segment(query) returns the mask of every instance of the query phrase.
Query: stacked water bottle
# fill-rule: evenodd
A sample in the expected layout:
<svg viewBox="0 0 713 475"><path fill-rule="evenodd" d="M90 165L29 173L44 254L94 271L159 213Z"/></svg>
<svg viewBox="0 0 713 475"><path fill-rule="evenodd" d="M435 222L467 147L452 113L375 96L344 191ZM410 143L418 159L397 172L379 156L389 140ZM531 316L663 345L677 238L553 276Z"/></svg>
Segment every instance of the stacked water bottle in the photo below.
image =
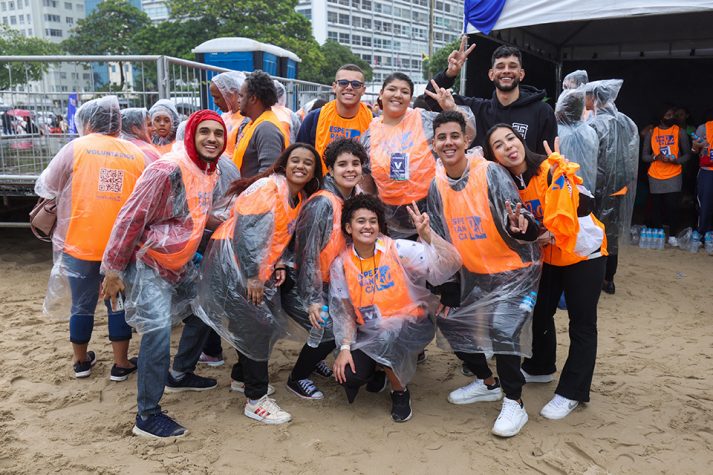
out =
<svg viewBox="0 0 713 475"><path fill-rule="evenodd" d="M705 234L704 241L704 246L705 250L708 255L713 255L713 231L710 231Z"/></svg>
<svg viewBox="0 0 713 475"><path fill-rule="evenodd" d="M653 249L660 250L664 249L665 243L665 233L664 229L660 228L649 228L643 227L640 234L639 247L645 249Z"/></svg>

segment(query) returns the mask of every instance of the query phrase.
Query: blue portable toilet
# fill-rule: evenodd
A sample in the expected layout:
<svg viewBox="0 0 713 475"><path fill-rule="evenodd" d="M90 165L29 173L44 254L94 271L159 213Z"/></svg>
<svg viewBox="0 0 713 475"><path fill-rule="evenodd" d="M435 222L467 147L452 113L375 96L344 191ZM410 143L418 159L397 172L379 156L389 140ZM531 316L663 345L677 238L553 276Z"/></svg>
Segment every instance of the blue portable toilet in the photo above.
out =
<svg viewBox="0 0 713 475"><path fill-rule="evenodd" d="M252 39L240 37L223 37L206 41L192 50L198 62L233 70L249 72L259 68L271 75L291 79L297 79L298 69L298 64L302 60L295 54L282 48L269 44L256 41Z"/></svg>

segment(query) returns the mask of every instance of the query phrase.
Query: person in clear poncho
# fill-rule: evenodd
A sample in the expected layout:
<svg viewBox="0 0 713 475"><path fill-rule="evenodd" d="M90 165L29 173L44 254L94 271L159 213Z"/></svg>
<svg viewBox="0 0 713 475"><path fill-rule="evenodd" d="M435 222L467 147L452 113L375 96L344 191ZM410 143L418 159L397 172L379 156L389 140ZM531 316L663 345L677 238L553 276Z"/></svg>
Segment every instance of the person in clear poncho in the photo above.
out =
<svg viewBox="0 0 713 475"><path fill-rule="evenodd" d="M245 116L241 114L239 104L239 93L245 78L245 73L236 71L231 71L218 74L212 78L209 88L210 93L216 106L223 112L222 117L226 125L229 134L227 139L226 150L226 154L232 157L236 143L239 129L242 123L246 120Z"/></svg>
<svg viewBox="0 0 713 475"><path fill-rule="evenodd" d="M383 202L371 195L359 194L345 201L341 219L342 231L349 242L346 248L333 262L330 271L329 302L330 315L333 320L335 340L341 347L333 367L336 380L344 386L349 403L353 402L361 386L365 385L368 392L381 392L390 382L392 403L391 416L394 422L405 422L412 417L411 400L408 385L415 372L418 355L433 338L435 330L431 317L438 301L426 286L427 281L436 285L446 282L463 263L454 247L431 231L428 215L419 212L415 204L408 208L421 241L393 240L384 234L387 230ZM384 371L376 371L378 365L383 366Z"/></svg>
<svg viewBox="0 0 713 475"><path fill-rule="evenodd" d="M99 272L100 263L115 219L147 164L144 155L134 144L119 138L121 120L117 96L108 96L84 103L76 112L75 119L80 136L63 147L52 160L36 181L35 193L44 198L56 200L57 214L56 228L52 237L54 263L50 276L44 307L45 314L66 318L69 312L70 341L74 352L73 363L74 375L78 378L88 377L96 360L95 352L87 350L92 334L95 314L102 278ZM123 309L113 308L107 300L109 336L115 356L110 378L122 382L136 369L135 360L126 358L132 329L125 322Z"/></svg>
<svg viewBox="0 0 713 475"><path fill-rule="evenodd" d="M194 258L201 241L211 208L213 191L217 181L217 161L224 149L226 132L222 119L214 111L202 110L191 115L187 124L183 150L167 154L146 169L117 217L102 260L101 271L105 275L103 296L114 301L124 295L127 321L142 335L138 364L137 417L132 432L137 435L162 438L184 436L187 430L161 411L160 401L165 388L170 392L191 390L200 391L217 387L216 380L195 375L194 370L209 328L200 320L189 313L198 274ZM172 323L182 320L184 325L173 366L169 372Z"/></svg>
<svg viewBox="0 0 713 475"><path fill-rule="evenodd" d="M614 102L623 84L623 80L603 80L588 83L584 86L587 108L594 111L588 123L596 131L599 141L597 164L597 177L594 195L596 200L594 214L605 226L607 237L607 246L609 253L603 285L603 290L611 294L615 293L614 278L618 264L618 239L620 234L627 236L631 221L636 191L639 149L639 136L637 127L629 117L618 111Z"/></svg>
<svg viewBox="0 0 713 475"><path fill-rule="evenodd" d="M144 108L128 108L121 110L121 125L122 129L120 137L131 142L141 149L148 163L152 163L160 158L160 152L153 146L149 129L151 121L148 111Z"/></svg>
<svg viewBox="0 0 713 475"><path fill-rule="evenodd" d="M149 110L149 114L152 124L151 141L156 147L161 155L170 152L175 141L176 131L180 121L180 117L173 101L166 99L159 99Z"/></svg>
<svg viewBox="0 0 713 475"><path fill-rule="evenodd" d="M298 132L301 125L301 121L298 115L286 106L287 98L287 92L285 86L280 82L276 80L273 80L277 93L277 103L271 107L282 124L285 131L290 140L290 144L296 142Z"/></svg>
<svg viewBox="0 0 713 475"><path fill-rule="evenodd" d="M341 213L344 200L357 193L357 186L362 180L362 166L368 159L365 149L356 141L351 139L337 139L326 147L324 159L329 172L324 178L323 187L308 200L300 211L295 228L294 245L294 266L287 267L289 285L282 286L282 305L288 315L308 333L314 327L321 325L325 327L323 337L316 349L304 344L287 382L288 387L302 398L322 399L323 395L310 377L312 371L324 377L332 377L332 370L322 361L336 348L331 325L320 320L320 312L324 306L328 305L329 271L332 262L345 247L346 243L341 228Z"/></svg>
<svg viewBox="0 0 713 475"><path fill-rule="evenodd" d="M538 240L543 246L543 267L533 315L533 330L532 355L524 360L522 370L526 383L546 383L552 381L556 366L556 333L554 318L560 296L563 292L568 305L570 349L553 398L539 413L550 419L560 419L567 416L580 402L588 402L597 349L597 305L606 263L606 239L603 225L593 216L594 199L581 184L582 180L577 174L579 165L568 161L560 153L559 140L555 139L554 154L546 143L547 157L535 154L527 148L524 140L509 124L498 124L487 134L486 157L503 165L509 172L526 207L532 211L539 224L541 234Z"/></svg>
<svg viewBox="0 0 713 475"><path fill-rule="evenodd" d="M567 90L576 89L583 85L587 84L589 82L587 70L576 70L566 75L564 79L562 84L563 90Z"/></svg>
<svg viewBox="0 0 713 475"><path fill-rule="evenodd" d="M433 133L431 124L437 113L409 107L414 91L413 81L403 73L393 73L385 79L379 95L379 104L384 113L373 121L361 139L370 157L370 162L365 168L365 174L369 175L365 183L367 191L376 193L386 206L386 218L390 233L395 238L416 238L416 232L406 207L415 201L421 210L425 207L425 201L430 183L435 173L436 161L430 146ZM437 100L443 110L460 110L456 105L450 92L441 88L436 88L436 92L425 92L431 97ZM470 138L475 132L472 115L468 108L462 108L462 114L468 119Z"/></svg>
<svg viewBox="0 0 713 475"><path fill-rule="evenodd" d="M237 350L239 358L231 373L231 390L243 392L247 398L244 413L247 417L269 424L280 424L291 421L291 415L281 409L269 396L274 390L269 384L268 361L275 342L287 334L288 316L281 310L279 287L285 280L285 264L281 258L293 234L297 217L304 200L319 189L322 174L319 156L312 146L298 143L288 147L270 168L261 174L237 182L229 189L229 194L237 194L231 216L213 233L204 258L194 312Z"/></svg>
<svg viewBox="0 0 713 475"><path fill-rule="evenodd" d="M599 141L596 131L584 121L583 116L585 110L585 95L583 89L567 89L559 96L555 109L555 115L558 125L559 145L563 155L572 161L580 165L579 172L586 189L593 193L596 187L597 169L597 158L599 150Z"/></svg>
<svg viewBox="0 0 713 475"><path fill-rule="evenodd" d="M428 196L428 211L434 231L455 246L463 260L458 276L459 287L442 288L442 301L448 305L437 315L436 324L444 338L438 340L440 346L454 352L476 377L472 383L451 392L448 397L449 403L458 404L500 400L505 395L501 412L492 430L498 436L514 436L528 419L520 397L524 380L520 370L520 358L531 354L531 318L540 272L540 248L534 242L538 234L536 221L522 204L511 178L502 167L476 154L466 155L465 123L460 115L445 111L434 120L434 150L440 159ZM485 358L494 353L499 379L494 377Z"/></svg>

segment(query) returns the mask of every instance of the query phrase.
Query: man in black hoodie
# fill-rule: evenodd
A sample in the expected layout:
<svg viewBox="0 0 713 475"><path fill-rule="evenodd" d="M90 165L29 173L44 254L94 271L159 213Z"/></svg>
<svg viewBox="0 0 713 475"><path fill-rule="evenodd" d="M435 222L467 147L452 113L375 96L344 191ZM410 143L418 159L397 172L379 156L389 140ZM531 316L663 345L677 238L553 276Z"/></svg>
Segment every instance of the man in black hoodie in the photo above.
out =
<svg viewBox="0 0 713 475"><path fill-rule="evenodd" d="M543 101L546 93L531 86L519 84L525 76L525 71L522 66L522 55L518 48L502 45L494 51L488 76L496 88L491 99L471 97L454 96L457 105L466 105L471 108L476 119L477 134L470 146L482 145L488 130L497 123L511 124L525 139L528 148L541 154L545 154L543 140L553 143L557 133L557 126L553 109ZM476 46L472 45L466 50L467 37L464 36L459 50L454 50L449 56L447 69L434 77L437 86L448 89L453 86L456 77L459 73L468 55ZM426 97L431 110L437 111L441 110L433 99ZM433 86L429 83L427 89L433 92Z"/></svg>

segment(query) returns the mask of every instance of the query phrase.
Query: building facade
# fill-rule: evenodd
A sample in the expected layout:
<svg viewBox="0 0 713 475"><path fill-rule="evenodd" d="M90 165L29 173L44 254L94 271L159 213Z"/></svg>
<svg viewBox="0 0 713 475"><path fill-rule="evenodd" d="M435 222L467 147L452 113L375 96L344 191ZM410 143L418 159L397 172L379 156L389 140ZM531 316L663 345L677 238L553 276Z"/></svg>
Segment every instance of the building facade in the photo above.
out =
<svg viewBox="0 0 713 475"><path fill-rule="evenodd" d="M167 5L165 1L159 0L140 0L141 5L142 3L143 10L151 19L154 23L158 23L169 19L169 10ZM226 8L228 7L229 3L226 3Z"/></svg>

